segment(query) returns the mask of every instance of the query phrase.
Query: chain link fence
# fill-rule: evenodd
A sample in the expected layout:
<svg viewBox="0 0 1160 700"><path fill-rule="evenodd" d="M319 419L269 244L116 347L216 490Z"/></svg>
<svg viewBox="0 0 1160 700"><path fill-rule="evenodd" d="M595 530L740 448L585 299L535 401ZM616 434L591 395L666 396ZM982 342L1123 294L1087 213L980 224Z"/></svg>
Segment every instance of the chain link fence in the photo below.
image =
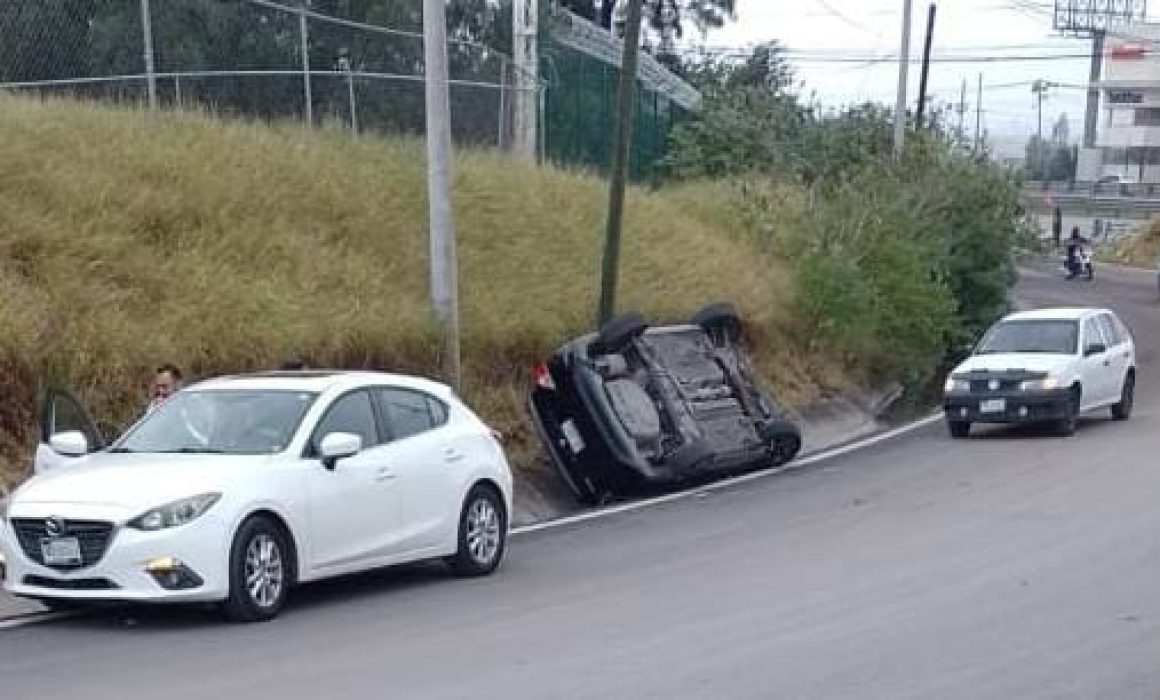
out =
<svg viewBox="0 0 1160 700"><path fill-rule="evenodd" d="M267 0L61 0L0 0L0 87L43 94L154 102L160 106L195 106L219 113L342 125L353 130L421 134L425 123L423 38L421 32L387 27L422 27L417 3L382 3L371 5L369 15L355 19L321 14L301 5L289 5ZM505 54L477 43L453 40L449 45L453 134L459 144L507 147L511 134L511 105L516 86L512 61Z"/></svg>
<svg viewBox="0 0 1160 700"><path fill-rule="evenodd" d="M315 125L336 124L357 132L423 134L425 127L424 70L421 4L415 1L360 3L350 0L315 0L313 6L336 14L323 14L293 0L0 0L0 88L33 93L206 109L217 114L302 121ZM518 80L514 63L505 53L472 41L453 39L449 44L453 138L459 145L507 148L514 142L514 106L520 90L531 91L540 111L540 158L606 172L611 160L621 45L606 30L553 6L541 17L541 81ZM635 179L647 178L664 152L671 127L700 101L696 92L646 55L642 59L631 165Z"/></svg>

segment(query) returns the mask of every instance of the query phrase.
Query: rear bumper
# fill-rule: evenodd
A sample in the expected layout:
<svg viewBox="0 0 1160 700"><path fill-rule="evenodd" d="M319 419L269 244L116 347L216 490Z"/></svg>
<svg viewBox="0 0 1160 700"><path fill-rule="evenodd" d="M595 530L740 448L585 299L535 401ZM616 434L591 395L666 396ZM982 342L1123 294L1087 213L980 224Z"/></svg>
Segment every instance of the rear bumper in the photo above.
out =
<svg viewBox="0 0 1160 700"><path fill-rule="evenodd" d="M1070 409L1071 395L1068 390L1063 389L1050 392L1030 393L1016 392L981 395L972 394L952 395L944 397L944 411L948 421L978 423L1029 423L1053 421L1066 418ZM1002 410L996 410L992 407L987 407L986 402L1003 401Z"/></svg>

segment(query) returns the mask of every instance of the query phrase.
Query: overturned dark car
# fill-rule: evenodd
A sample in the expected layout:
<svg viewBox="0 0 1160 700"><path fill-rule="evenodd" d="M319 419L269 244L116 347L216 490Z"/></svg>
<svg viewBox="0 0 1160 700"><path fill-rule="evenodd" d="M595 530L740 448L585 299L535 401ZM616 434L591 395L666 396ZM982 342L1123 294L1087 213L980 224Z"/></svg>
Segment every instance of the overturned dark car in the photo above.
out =
<svg viewBox="0 0 1160 700"><path fill-rule="evenodd" d="M802 434L761 386L741 343L741 321L731 304L714 304L701 311L686 325L650 327L638 313L615 318L598 332L566 343L546 364L535 367L530 404L533 420L553 468L581 502L592 504L651 488L676 486L786 463L798 455Z"/></svg>

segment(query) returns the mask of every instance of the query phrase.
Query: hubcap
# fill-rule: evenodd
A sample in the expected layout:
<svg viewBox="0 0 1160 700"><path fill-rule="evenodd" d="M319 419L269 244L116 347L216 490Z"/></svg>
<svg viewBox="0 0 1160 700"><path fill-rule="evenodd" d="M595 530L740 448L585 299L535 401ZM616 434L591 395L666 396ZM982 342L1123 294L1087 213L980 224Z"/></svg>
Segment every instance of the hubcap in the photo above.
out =
<svg viewBox="0 0 1160 700"><path fill-rule="evenodd" d="M277 543L268 533L261 533L251 539L246 551L245 566L245 578L247 590L252 601L261 608L269 608L276 604L279 599L284 583L284 569L282 557Z"/></svg>
<svg viewBox="0 0 1160 700"><path fill-rule="evenodd" d="M475 562L482 565L489 565L498 554L501 538L501 529L499 513L489 500L481 498L474 501L470 507L468 513L466 527L466 541L470 554Z"/></svg>

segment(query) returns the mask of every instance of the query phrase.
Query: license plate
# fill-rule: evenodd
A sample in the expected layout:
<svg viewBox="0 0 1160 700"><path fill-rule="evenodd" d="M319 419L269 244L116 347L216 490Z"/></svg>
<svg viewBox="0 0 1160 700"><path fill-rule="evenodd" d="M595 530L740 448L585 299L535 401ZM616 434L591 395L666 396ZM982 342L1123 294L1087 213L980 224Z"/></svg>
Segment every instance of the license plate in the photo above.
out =
<svg viewBox="0 0 1160 700"><path fill-rule="evenodd" d="M1001 413L1006 411L1006 403L1005 399L994 399L992 400L985 400L980 403L980 413Z"/></svg>
<svg viewBox="0 0 1160 700"><path fill-rule="evenodd" d="M583 451L585 447L585 443L573 420L565 420L561 425L561 429L570 449L574 454L578 454Z"/></svg>
<svg viewBox="0 0 1160 700"><path fill-rule="evenodd" d="M50 565L78 565L82 563L81 552L78 539L74 537L65 537L63 538L46 538L41 540L41 547L44 563Z"/></svg>

